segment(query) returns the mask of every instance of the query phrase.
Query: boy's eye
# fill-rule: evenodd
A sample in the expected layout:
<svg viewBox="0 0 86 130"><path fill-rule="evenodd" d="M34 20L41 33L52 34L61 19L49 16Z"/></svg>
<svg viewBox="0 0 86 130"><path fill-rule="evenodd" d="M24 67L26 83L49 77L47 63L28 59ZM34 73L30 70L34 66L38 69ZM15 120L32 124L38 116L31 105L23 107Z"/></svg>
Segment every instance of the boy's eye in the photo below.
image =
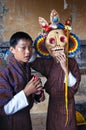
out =
<svg viewBox="0 0 86 130"><path fill-rule="evenodd" d="M25 47L21 47L22 50L25 50L27 48Z"/></svg>
<svg viewBox="0 0 86 130"><path fill-rule="evenodd" d="M26 50L31 51L32 50L32 46L27 47L23 46L19 47L21 49L19 50L24 50L25 51Z"/></svg>
<svg viewBox="0 0 86 130"><path fill-rule="evenodd" d="M29 49L27 50L32 50L32 46L31 46L27 48Z"/></svg>
<svg viewBox="0 0 86 130"><path fill-rule="evenodd" d="M23 46L19 47L18 46L18 50L22 50L21 51L26 49L26 47L21 47Z"/></svg>

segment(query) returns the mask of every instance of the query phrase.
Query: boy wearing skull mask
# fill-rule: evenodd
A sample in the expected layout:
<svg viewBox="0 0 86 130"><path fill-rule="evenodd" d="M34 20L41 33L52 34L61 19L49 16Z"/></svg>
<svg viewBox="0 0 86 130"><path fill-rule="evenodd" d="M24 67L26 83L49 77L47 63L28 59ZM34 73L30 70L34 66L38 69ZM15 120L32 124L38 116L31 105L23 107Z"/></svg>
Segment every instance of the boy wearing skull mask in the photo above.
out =
<svg viewBox="0 0 86 130"><path fill-rule="evenodd" d="M38 58L32 63L31 64L33 68L34 69L38 71L47 78L47 80L44 86L45 90L49 95L49 100L47 116L46 129L47 130L74 130L78 129L76 127L75 109L75 105L74 96L78 89L80 82L81 78L79 69L78 65L76 61L73 57L68 57L67 53L68 53L69 50L67 50L68 39L67 32L65 32L64 26L60 23L59 22L59 18L58 14L54 9L51 13L50 20L51 18L51 24L48 24L46 20L40 17L39 18L39 22L43 29L44 33L38 36L34 43L35 48L37 52L41 57ZM67 27L70 29L69 23L67 21ZM73 54L71 50L71 47L70 50L69 54ZM76 35L71 35L74 36ZM68 85L68 89L67 87Z"/></svg>

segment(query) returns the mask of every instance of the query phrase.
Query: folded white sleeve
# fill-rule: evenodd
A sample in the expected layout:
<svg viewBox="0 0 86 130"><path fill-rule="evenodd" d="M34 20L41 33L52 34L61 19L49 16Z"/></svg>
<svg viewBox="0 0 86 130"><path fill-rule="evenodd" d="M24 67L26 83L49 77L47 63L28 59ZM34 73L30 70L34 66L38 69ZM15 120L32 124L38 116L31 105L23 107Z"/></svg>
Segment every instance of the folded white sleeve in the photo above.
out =
<svg viewBox="0 0 86 130"><path fill-rule="evenodd" d="M68 86L71 87L74 85L75 85L75 84L77 81L75 77L73 76L71 72L69 72L68 77ZM65 77L64 84L66 81L66 75Z"/></svg>
<svg viewBox="0 0 86 130"><path fill-rule="evenodd" d="M27 99L23 90L21 91L17 94L4 106L4 110L7 115L9 115L13 114L22 109L28 106L29 105Z"/></svg>

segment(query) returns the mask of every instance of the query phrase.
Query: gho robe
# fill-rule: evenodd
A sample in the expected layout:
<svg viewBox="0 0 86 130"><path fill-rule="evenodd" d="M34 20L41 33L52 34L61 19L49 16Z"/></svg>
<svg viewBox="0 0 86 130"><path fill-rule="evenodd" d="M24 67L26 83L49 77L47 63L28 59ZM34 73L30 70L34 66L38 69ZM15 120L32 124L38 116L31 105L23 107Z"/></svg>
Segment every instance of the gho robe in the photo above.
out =
<svg viewBox="0 0 86 130"><path fill-rule="evenodd" d="M69 58L68 63L68 68L69 70L76 79L77 81L75 85L71 87L68 87L68 122L67 126L65 126L66 118L65 100L65 89L64 78L65 76L60 64L59 63L57 64L55 60L52 58L48 59L38 58L31 64L32 66L32 68L38 71L47 78L47 80L44 87L46 91L49 95L49 99L47 115L46 128L46 130L74 130L78 129L76 127L75 108L75 105L74 96L78 89L81 77L80 74L79 68L77 64L77 63L74 58Z"/></svg>
<svg viewBox="0 0 86 130"><path fill-rule="evenodd" d="M0 124L1 128L0 130L32 130L32 127L30 115L30 108L31 108L33 104L33 99L31 94L28 98L29 105L27 105L29 106L19 111L14 114L10 115L6 115L4 111L4 105L8 103L13 97L15 95L22 90L23 90L28 81L31 79L31 72L29 64L24 65L24 66L17 62L15 58L12 55L9 60L9 62L5 68L1 70L0 75L0 119L1 123Z"/></svg>

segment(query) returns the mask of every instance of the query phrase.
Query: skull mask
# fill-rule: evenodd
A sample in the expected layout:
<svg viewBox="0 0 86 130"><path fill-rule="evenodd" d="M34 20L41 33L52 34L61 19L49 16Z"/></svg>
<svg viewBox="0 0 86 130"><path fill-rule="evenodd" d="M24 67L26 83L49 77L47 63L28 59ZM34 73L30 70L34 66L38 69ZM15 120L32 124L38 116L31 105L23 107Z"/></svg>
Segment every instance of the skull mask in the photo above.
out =
<svg viewBox="0 0 86 130"><path fill-rule="evenodd" d="M71 17L70 17L66 20L65 25L61 24L60 21L59 15L55 9L51 11L50 18L50 23L47 22L44 18L40 17L39 18L39 24L41 25L42 29L42 31L35 40L34 42L34 46L38 54L39 55L45 58L50 58L50 56L54 57L54 58L58 56L59 53L64 53L68 56L74 56L80 49L80 41L76 35L72 33L70 33L71 27Z"/></svg>
<svg viewBox="0 0 86 130"><path fill-rule="evenodd" d="M58 29L50 31L46 38L45 45L49 53L52 57L55 57L59 54L57 53L62 53L60 52L65 53L65 50L67 42L67 38L63 29Z"/></svg>

